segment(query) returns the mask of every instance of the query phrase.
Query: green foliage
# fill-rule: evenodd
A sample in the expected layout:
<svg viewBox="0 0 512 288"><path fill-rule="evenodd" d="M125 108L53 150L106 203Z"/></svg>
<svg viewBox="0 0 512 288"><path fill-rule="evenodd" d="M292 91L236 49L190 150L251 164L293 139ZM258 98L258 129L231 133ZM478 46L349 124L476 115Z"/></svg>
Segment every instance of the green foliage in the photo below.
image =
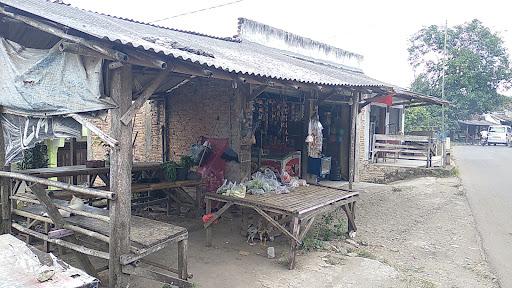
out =
<svg viewBox="0 0 512 288"><path fill-rule="evenodd" d="M331 241L340 238L344 236L347 229L347 224L344 220L335 217L335 213L333 212L322 216L321 220L316 223L308 233L303 241L302 248L307 251L322 249L326 241Z"/></svg>
<svg viewBox="0 0 512 288"><path fill-rule="evenodd" d="M189 156L183 155L185 156L181 156L179 164L179 166L184 168L184 169L188 171L194 164L194 163L193 159Z"/></svg>
<svg viewBox="0 0 512 288"><path fill-rule="evenodd" d="M31 169L44 168L48 167L48 159L47 146L42 143L38 143L32 148L23 151L23 158L18 164L18 168L21 170Z"/></svg>
<svg viewBox="0 0 512 288"><path fill-rule="evenodd" d="M417 76L411 86L412 91L440 97L441 93L442 73L445 67L445 97L453 104L445 110L447 129L453 130L457 128L457 120L466 119L479 114L495 110L510 102L507 97L499 94L499 92L510 88L512 84L512 73L508 53L503 41L498 33L492 31L476 19L470 22L447 28L447 45L446 60L444 61L443 49L444 45L444 27L433 25L422 29L412 36L408 50L410 63L416 70ZM417 130L423 126L440 127L441 117L441 107L412 108L406 111L406 129Z"/></svg>
<svg viewBox="0 0 512 288"><path fill-rule="evenodd" d="M172 182L175 181L176 181L177 175L176 169L178 166L178 164L177 163L173 161L168 161L170 162L164 162L162 165L162 169L167 179Z"/></svg>

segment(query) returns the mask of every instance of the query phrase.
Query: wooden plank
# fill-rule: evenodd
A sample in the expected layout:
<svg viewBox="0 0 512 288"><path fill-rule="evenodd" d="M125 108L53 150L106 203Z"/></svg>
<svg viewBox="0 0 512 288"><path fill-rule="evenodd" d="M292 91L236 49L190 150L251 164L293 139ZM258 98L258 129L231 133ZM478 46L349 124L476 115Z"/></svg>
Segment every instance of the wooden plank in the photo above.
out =
<svg viewBox="0 0 512 288"><path fill-rule="evenodd" d="M315 220L315 216L309 218L303 228L302 227L298 238L302 241L312 226Z"/></svg>
<svg viewBox="0 0 512 288"><path fill-rule="evenodd" d="M227 202L223 207L213 214L213 216L208 222L204 223L204 228L207 228L212 224L225 212L235 203L231 202Z"/></svg>
<svg viewBox="0 0 512 288"><path fill-rule="evenodd" d="M85 127L90 131L99 137L101 140L107 144L112 147L116 147L119 143L117 140L110 136L92 123L90 122L85 118L77 114L69 114L68 116L72 118L79 123Z"/></svg>
<svg viewBox="0 0 512 288"><path fill-rule="evenodd" d="M122 273L123 273L148 279L167 284L175 286L182 288L190 288L194 287L192 283L175 277L167 274L163 271L155 271L159 268L154 267L150 268L146 268L139 266L130 265L126 265L122 267Z"/></svg>
<svg viewBox="0 0 512 288"><path fill-rule="evenodd" d="M188 245L188 239L184 239L178 242L178 274L180 279L187 280L188 278L188 273L187 269L188 263L187 253Z"/></svg>
<svg viewBox="0 0 512 288"><path fill-rule="evenodd" d="M156 78L152 80L150 84L133 103L120 118L120 120L125 126L132 122L134 116L144 104L153 94L160 86L160 85L169 75L170 71L166 70L160 72ZM127 97L129 95L123 95L123 97ZM131 95L131 90L130 93Z"/></svg>
<svg viewBox="0 0 512 288"><path fill-rule="evenodd" d="M255 99L266 90L268 86L266 85L260 85L256 87L251 91L250 95L247 100L249 102L254 100Z"/></svg>
<svg viewBox="0 0 512 288"><path fill-rule="evenodd" d="M116 196L114 192L100 190L78 186L71 185L71 184L37 177L20 173L0 171L0 177L11 178L33 183L41 184L41 185L54 187L69 191L80 193L96 197L109 199L110 200L115 199Z"/></svg>
<svg viewBox="0 0 512 288"><path fill-rule="evenodd" d="M84 247L84 246L80 245L60 239L52 239L47 236L43 234L24 227L16 223L12 223L12 227L17 230L23 233L29 234L32 236L47 242L53 243L60 246L70 249L78 253L76 255L87 255L103 259L109 259L109 254L105 252ZM95 270L91 275L97 274Z"/></svg>
<svg viewBox="0 0 512 288"><path fill-rule="evenodd" d="M9 183L10 179L5 177L0 177L0 190L1 212L1 222L0 233L8 234L11 230L11 204L9 196L11 192ZM6 153L5 147L3 129L2 123L0 121L0 170L8 171L9 170L5 165L6 158L5 151Z"/></svg>
<svg viewBox="0 0 512 288"><path fill-rule="evenodd" d="M349 189L352 189L355 179L356 159L356 153L355 149L357 133L357 120L359 113L358 102L359 104L359 96L357 92L352 92L351 119L350 141L349 158Z"/></svg>
<svg viewBox="0 0 512 288"><path fill-rule="evenodd" d="M298 246L298 243L302 243L291 240L290 242L289 261L288 266L289 270L293 270L295 268L296 254ZM299 238L300 229L300 225L299 218L297 217L293 217L290 223L290 228L292 232L293 238Z"/></svg>
<svg viewBox="0 0 512 288"><path fill-rule="evenodd" d="M302 243L298 237L298 235L293 234L293 229L291 234L288 230L287 230L279 223L261 209L257 207L252 207L256 212L262 216L274 226L292 240L299 244L301 244ZM299 218L297 217L293 217L297 219ZM292 221L294 221L293 218Z"/></svg>
<svg viewBox="0 0 512 288"><path fill-rule="evenodd" d="M132 193L136 193L152 191L160 190L171 189L186 187L194 187L202 184L201 180L183 180L185 181L165 182L151 183L147 183L133 184L132 187Z"/></svg>
<svg viewBox="0 0 512 288"><path fill-rule="evenodd" d="M206 247L211 247L212 245L212 230L211 226L207 226L209 227L206 227ZM206 204L206 215L207 215L211 214L212 210L211 204L212 204L210 199L209 198L205 198Z"/></svg>
<svg viewBox="0 0 512 288"><path fill-rule="evenodd" d="M110 84L110 96L117 105L119 107L111 110L111 120L110 124L112 136L119 141L118 149L112 149L110 158L110 190L119 193L118 198L114 201L109 202L110 221L109 270L109 287L115 288L126 287L129 285L129 278L122 271L122 266L120 262L121 255L130 253L130 235L131 203L132 193L126 193L131 191L132 165L133 160L132 155L132 132L131 117L127 125L121 124L121 118L128 110L131 104L132 96L132 69L130 65L125 65L117 69L111 71Z"/></svg>
<svg viewBox="0 0 512 288"><path fill-rule="evenodd" d="M30 187L32 191L37 197L40 202L44 205L47 212L50 217L54 223L55 227L59 229L63 229L66 223L66 222L44 189L40 184L35 184ZM97 277L96 271L94 267L86 255L85 255L78 252L74 254L79 260L83 266L86 272L93 276ZM69 237L71 243L78 244L78 240L73 236ZM74 251L78 251L75 248ZM51 241L44 239L49 242Z"/></svg>
<svg viewBox="0 0 512 288"><path fill-rule="evenodd" d="M173 243L181 241L188 238L188 232L184 231L184 232L174 235L170 238L168 238L164 241L151 246L147 248L138 249L137 251L120 256L120 261L122 265L126 265L137 261L149 255L159 251L165 248ZM151 232L155 230L150 229Z"/></svg>
<svg viewBox="0 0 512 288"><path fill-rule="evenodd" d="M405 135L395 135L379 134L375 134L374 136L376 141L404 141L417 142L426 143L429 141L429 137L427 136Z"/></svg>

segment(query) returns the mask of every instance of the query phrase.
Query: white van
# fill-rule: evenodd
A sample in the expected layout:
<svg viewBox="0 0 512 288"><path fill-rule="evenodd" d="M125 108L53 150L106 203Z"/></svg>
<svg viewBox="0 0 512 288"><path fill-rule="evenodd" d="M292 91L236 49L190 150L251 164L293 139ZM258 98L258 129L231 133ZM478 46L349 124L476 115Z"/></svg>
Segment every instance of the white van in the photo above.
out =
<svg viewBox="0 0 512 288"><path fill-rule="evenodd" d="M512 133L512 129L510 126L502 125L491 125L488 129L488 137L487 141L488 145L490 145L503 144L508 146L511 142Z"/></svg>

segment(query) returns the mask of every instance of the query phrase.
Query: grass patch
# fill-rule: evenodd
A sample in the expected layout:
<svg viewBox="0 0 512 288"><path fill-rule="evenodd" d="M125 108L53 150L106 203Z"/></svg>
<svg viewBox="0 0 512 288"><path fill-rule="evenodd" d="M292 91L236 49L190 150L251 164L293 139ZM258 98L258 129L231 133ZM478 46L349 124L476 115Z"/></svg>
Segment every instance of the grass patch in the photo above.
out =
<svg viewBox="0 0 512 288"><path fill-rule="evenodd" d="M339 219L342 217L336 217L335 211L334 212L321 216L320 220L315 223L304 239L301 248L304 250L309 251L323 249L325 246L325 242L334 240L344 238L347 230L347 222L343 219Z"/></svg>

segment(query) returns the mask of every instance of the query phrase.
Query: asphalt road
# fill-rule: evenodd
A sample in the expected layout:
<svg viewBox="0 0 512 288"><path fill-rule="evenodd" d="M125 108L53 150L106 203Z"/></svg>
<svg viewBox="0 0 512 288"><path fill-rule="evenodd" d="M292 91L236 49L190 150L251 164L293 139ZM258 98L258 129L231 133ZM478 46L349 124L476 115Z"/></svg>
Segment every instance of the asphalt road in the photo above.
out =
<svg viewBox="0 0 512 288"><path fill-rule="evenodd" d="M483 246L491 265L496 272L502 288L512 288L512 148L501 146L455 146L454 154L460 173L467 197L474 215L478 229L482 237Z"/></svg>

